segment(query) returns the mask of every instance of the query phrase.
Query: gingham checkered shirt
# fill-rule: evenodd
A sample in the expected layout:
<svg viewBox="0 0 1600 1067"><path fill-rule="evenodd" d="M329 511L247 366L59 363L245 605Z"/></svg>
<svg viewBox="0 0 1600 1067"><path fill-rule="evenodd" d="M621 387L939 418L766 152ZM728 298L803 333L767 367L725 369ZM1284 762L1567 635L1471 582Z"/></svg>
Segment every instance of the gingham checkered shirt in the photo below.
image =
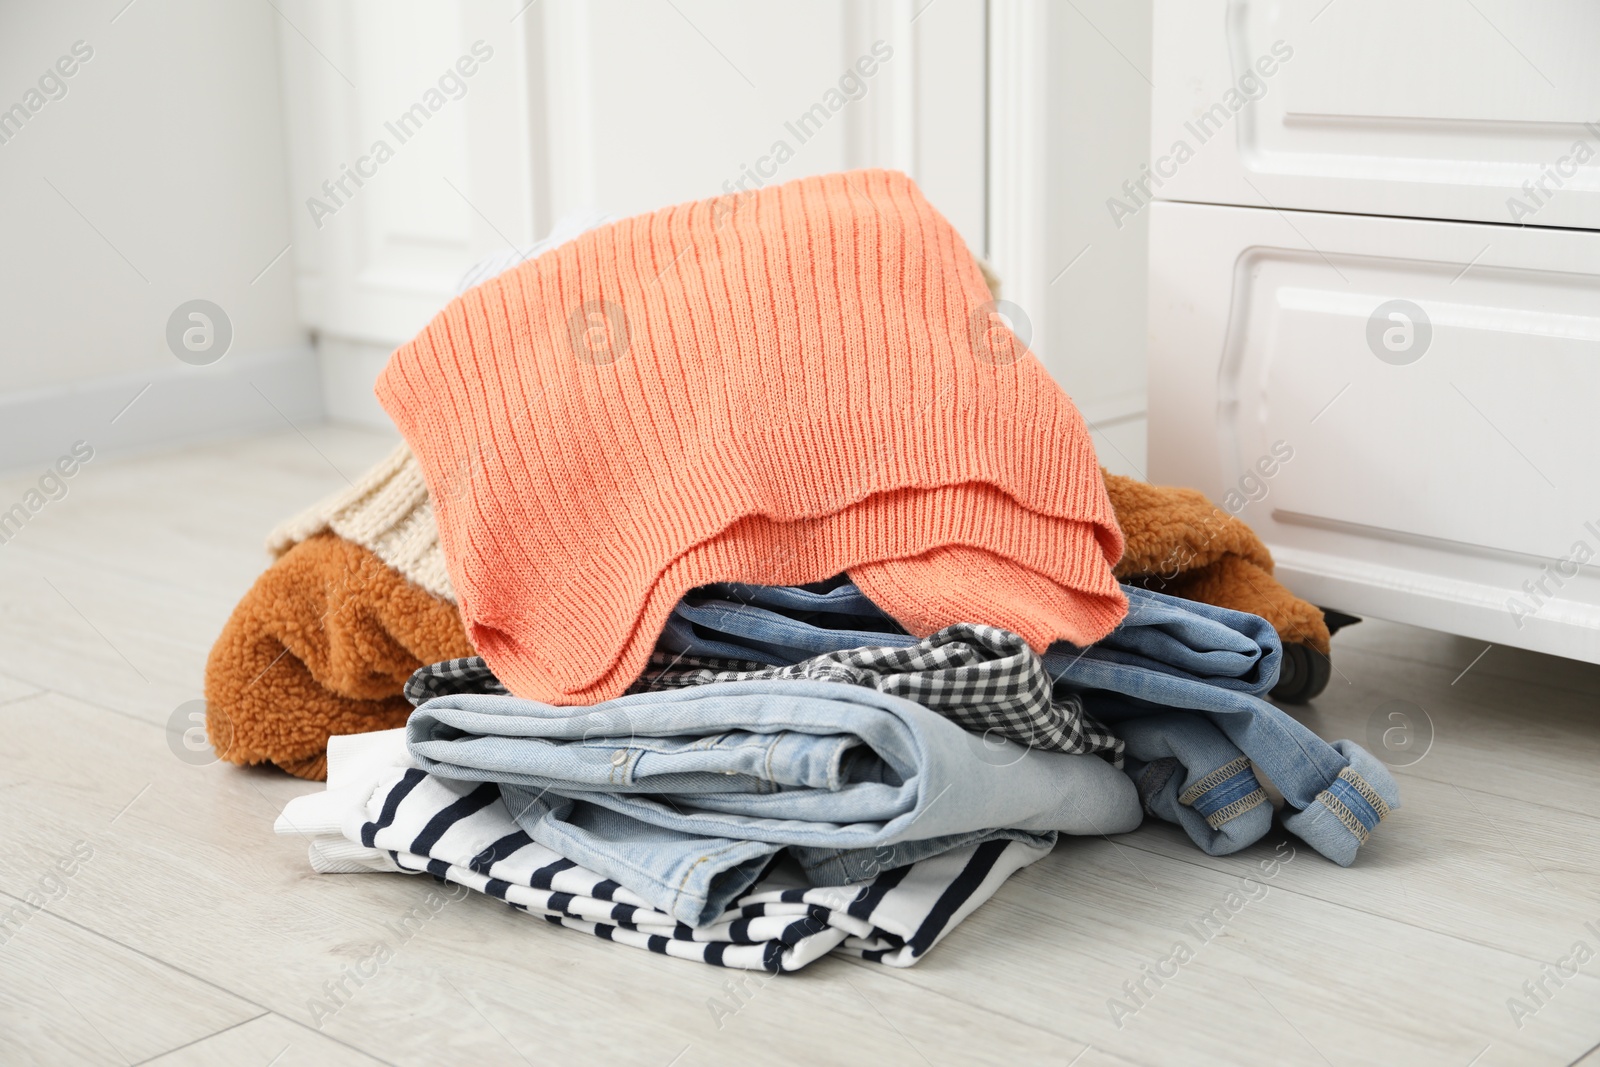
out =
<svg viewBox="0 0 1600 1067"><path fill-rule="evenodd" d="M628 692L640 692L755 679L805 679L859 685L915 701L973 732L1006 738L1032 748L1072 753L1103 754L1117 767L1122 767L1125 744L1085 711L1077 694L1054 695L1052 681L1039 656L1016 633L983 624L961 623L946 628L913 645L901 648L867 646L824 654L787 667L767 667L743 661L682 656L656 651L646 671ZM447 693L508 693L480 657L445 661L419 669L408 682L404 693L414 705Z"/></svg>

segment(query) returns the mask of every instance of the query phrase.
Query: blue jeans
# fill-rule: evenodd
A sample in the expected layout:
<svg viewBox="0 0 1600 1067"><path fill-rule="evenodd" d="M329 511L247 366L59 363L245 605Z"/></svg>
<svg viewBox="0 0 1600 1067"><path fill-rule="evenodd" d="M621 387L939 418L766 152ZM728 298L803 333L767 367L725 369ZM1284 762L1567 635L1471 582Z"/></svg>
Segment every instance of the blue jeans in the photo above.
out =
<svg viewBox="0 0 1600 1067"><path fill-rule="evenodd" d="M1181 795L1220 767L1241 759L1270 778L1293 810L1285 825L1328 858L1347 866L1383 816L1399 807L1398 787L1384 765L1349 740L1329 744L1262 697L1276 683L1282 650L1276 633L1259 617L1125 585L1130 613L1118 629L1088 649L1057 644L1042 657L1056 682L1081 692L1086 710L1124 737L1136 721L1174 711L1190 712L1216 731L1179 730L1167 715L1136 731L1165 758L1176 759L1190 772L1176 790ZM913 641L851 584L820 593L804 588L725 584L707 587L679 604L666 626L660 647L685 653L750 659L777 665L863 644L907 644ZM1258 812L1221 837L1213 825L1201 834L1187 818L1176 819L1203 850L1234 851L1264 835L1270 819ZM1148 810L1171 820L1178 812L1163 805ZM1152 730L1166 739L1164 744L1151 742Z"/></svg>
<svg viewBox="0 0 1600 1067"><path fill-rule="evenodd" d="M756 680L630 695L589 708L558 707L507 697L450 694L418 706L407 725L408 748L422 769L445 778L497 782L519 825L537 842L607 876L692 926L710 920L756 879L775 853L787 846L816 885L852 884L950 849L1001 837L1051 843L1055 833L1108 834L1131 831L1141 820L1137 791L1126 776L1098 757L1041 751L970 732L917 703L870 689L821 681Z"/></svg>
<svg viewBox="0 0 1600 1067"><path fill-rule="evenodd" d="M1169 711L1122 719L1116 729L1128 747L1124 769L1136 784L1145 811L1165 821L1178 824L1204 852L1210 855L1228 855L1258 841L1270 828L1274 809L1247 759L1212 723L1197 715Z"/></svg>

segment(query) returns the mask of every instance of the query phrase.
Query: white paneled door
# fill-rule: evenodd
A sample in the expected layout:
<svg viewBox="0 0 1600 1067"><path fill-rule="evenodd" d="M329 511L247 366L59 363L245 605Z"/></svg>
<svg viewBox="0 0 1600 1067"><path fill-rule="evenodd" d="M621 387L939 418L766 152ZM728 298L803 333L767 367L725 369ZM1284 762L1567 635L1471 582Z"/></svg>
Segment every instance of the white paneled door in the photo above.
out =
<svg viewBox="0 0 1600 1067"><path fill-rule="evenodd" d="M317 332L329 409L335 416L385 423L370 395L371 380L392 347L413 335L449 299L463 270L485 255L531 243L568 210L593 206L619 216L813 174L876 164L906 170L979 253L985 244L985 5L979 0L848 2L836 0L754 5L722 0L454 0L448 3L284 0L280 39L290 135L297 283L302 314Z"/></svg>
<svg viewBox="0 0 1600 1067"><path fill-rule="evenodd" d="M527 103L526 33L503 4L349 1L331 3L285 0L279 35L289 139L297 291L303 319L323 336L392 345L411 336L439 309L465 268L501 241L530 241L534 226L531 197L532 150Z"/></svg>
<svg viewBox="0 0 1600 1067"><path fill-rule="evenodd" d="M1112 197L1122 196L1123 184L1140 176L1149 144L1150 0L1074 0L1073 4L1027 0L993 0L989 5L989 252L1003 282L1004 297L1018 305L1026 318L1031 348L1090 421L1101 463L1119 473L1144 476L1146 216L1138 211L1125 218L1107 210Z"/></svg>

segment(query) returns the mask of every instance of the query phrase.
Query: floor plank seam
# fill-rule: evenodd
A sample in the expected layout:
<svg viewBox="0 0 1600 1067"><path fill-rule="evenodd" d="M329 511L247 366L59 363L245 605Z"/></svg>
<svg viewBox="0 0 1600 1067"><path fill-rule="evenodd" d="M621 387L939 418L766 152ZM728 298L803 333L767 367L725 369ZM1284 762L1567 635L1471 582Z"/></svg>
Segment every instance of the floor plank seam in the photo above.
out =
<svg viewBox="0 0 1600 1067"><path fill-rule="evenodd" d="M1582 1061L1600 1050L1600 1042L1598 1042L1585 1051L1570 1063L1566 1067L1577 1067Z"/></svg>
<svg viewBox="0 0 1600 1067"><path fill-rule="evenodd" d="M1548 961L1471 938L1421 925L1411 920L1364 909L1344 901L1322 897L1310 892L1284 885L1276 885L1272 887L1302 899L1314 900L1327 905L1385 921L1396 923L1424 933L1445 938L1537 964ZM1149 855L1187 864L1214 873L1231 877L1233 873L1207 865L1202 861L1171 855L1129 843L1128 847ZM1585 975L1595 981L1600 981L1600 977Z"/></svg>
<svg viewBox="0 0 1600 1067"><path fill-rule="evenodd" d="M879 966L875 968L865 960L838 957L841 963L860 970L864 973L878 975L886 979L899 982L923 995L935 996L969 1008L974 1008L998 1019L1060 1039L1081 1042L1087 1048L1098 1047L1074 1034L1065 1034L1040 1026L1038 1021L1020 1018L977 1003L967 1001L942 990L934 989L919 983L912 978L913 968L890 968ZM1138 1067L1156 1067L1143 1061L1135 1059L1122 1052L1104 1048L1100 1050Z"/></svg>
<svg viewBox="0 0 1600 1067"><path fill-rule="evenodd" d="M184 976L199 984L227 995L264 1013L276 1015L293 1025L316 1034L390 1067L395 1065L352 1043L309 1025L210 979L194 973L183 966L126 943L107 933L71 918L39 907L43 914ZM24 899L4 890L0 890L0 896L25 904Z"/></svg>
<svg viewBox="0 0 1600 1067"><path fill-rule="evenodd" d="M0 708L8 707L12 705L20 703L42 696L49 695L50 691L46 689L40 689L36 692L0 701Z"/></svg>
<svg viewBox="0 0 1600 1067"><path fill-rule="evenodd" d="M1448 673L1453 667L1377 650L1352 646L1344 649L1336 647L1332 650L1337 653L1372 656L1400 665ZM1540 686L1582 698L1590 697L1591 691L1572 687L1559 681L1540 681ZM1490 670L1485 676L1510 685L1527 685L1525 680ZM1509 646L1494 646L1525 655L1535 654L1524 650ZM1477 704L1472 698L1462 697L1465 702ZM1572 661L1580 664L1585 661Z"/></svg>
<svg viewBox="0 0 1600 1067"><path fill-rule="evenodd" d="M131 1064L127 1067L139 1067L198 1044L262 1018L275 1014L269 1010L263 1010L261 1013L219 1029L211 1033L166 1050Z"/></svg>
<svg viewBox="0 0 1600 1067"><path fill-rule="evenodd" d="M1595 813L1560 806L1522 796L1488 791L1473 785L1462 786L1457 783L1418 774L1405 776L1436 785L1468 790L1477 796L1533 806L1568 815L1591 819L1600 819ZM1403 790L1405 783L1405 778L1398 778Z"/></svg>
<svg viewBox="0 0 1600 1067"><path fill-rule="evenodd" d="M161 730L163 726L135 713L125 711L110 705L69 692L48 688L25 699L45 695L51 695L116 715L131 722Z"/></svg>
<svg viewBox="0 0 1600 1067"><path fill-rule="evenodd" d="M92 556L85 558L81 551L62 552L45 547L41 544L19 548L17 558L31 563L70 568L81 571L85 569L165 592L177 592L197 600L211 600L216 598L217 590L209 584L191 585L176 580L170 575L155 576L147 571L134 569ZM260 536L263 543L266 538L267 531Z"/></svg>

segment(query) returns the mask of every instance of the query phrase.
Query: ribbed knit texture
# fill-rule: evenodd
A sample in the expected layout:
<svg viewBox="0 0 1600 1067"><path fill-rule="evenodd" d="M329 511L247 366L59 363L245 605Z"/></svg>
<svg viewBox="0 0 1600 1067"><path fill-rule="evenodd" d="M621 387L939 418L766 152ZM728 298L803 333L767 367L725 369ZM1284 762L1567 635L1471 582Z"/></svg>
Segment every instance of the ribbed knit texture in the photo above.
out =
<svg viewBox="0 0 1600 1067"><path fill-rule="evenodd" d="M420 467L408 446L403 444L351 486L332 495L279 525L268 535L267 548L274 557L280 557L294 545L328 530L371 551L383 562L432 595L453 603L456 599L440 547L432 502Z"/></svg>
<svg viewBox="0 0 1600 1067"><path fill-rule="evenodd" d="M980 268L951 226L901 173L862 171L800 180L745 196L689 203L599 228L462 294L390 359L376 393L418 456L434 500L443 550L471 641L514 694L553 703L591 703L621 694L643 668L665 617L686 590L715 580L797 585L849 570L889 612L921 631L964 620L1014 629L1038 649L1058 638L1086 644L1109 632L1126 610L1110 568L1123 548L1086 428L1069 399L1007 329L979 313L989 297Z"/></svg>

